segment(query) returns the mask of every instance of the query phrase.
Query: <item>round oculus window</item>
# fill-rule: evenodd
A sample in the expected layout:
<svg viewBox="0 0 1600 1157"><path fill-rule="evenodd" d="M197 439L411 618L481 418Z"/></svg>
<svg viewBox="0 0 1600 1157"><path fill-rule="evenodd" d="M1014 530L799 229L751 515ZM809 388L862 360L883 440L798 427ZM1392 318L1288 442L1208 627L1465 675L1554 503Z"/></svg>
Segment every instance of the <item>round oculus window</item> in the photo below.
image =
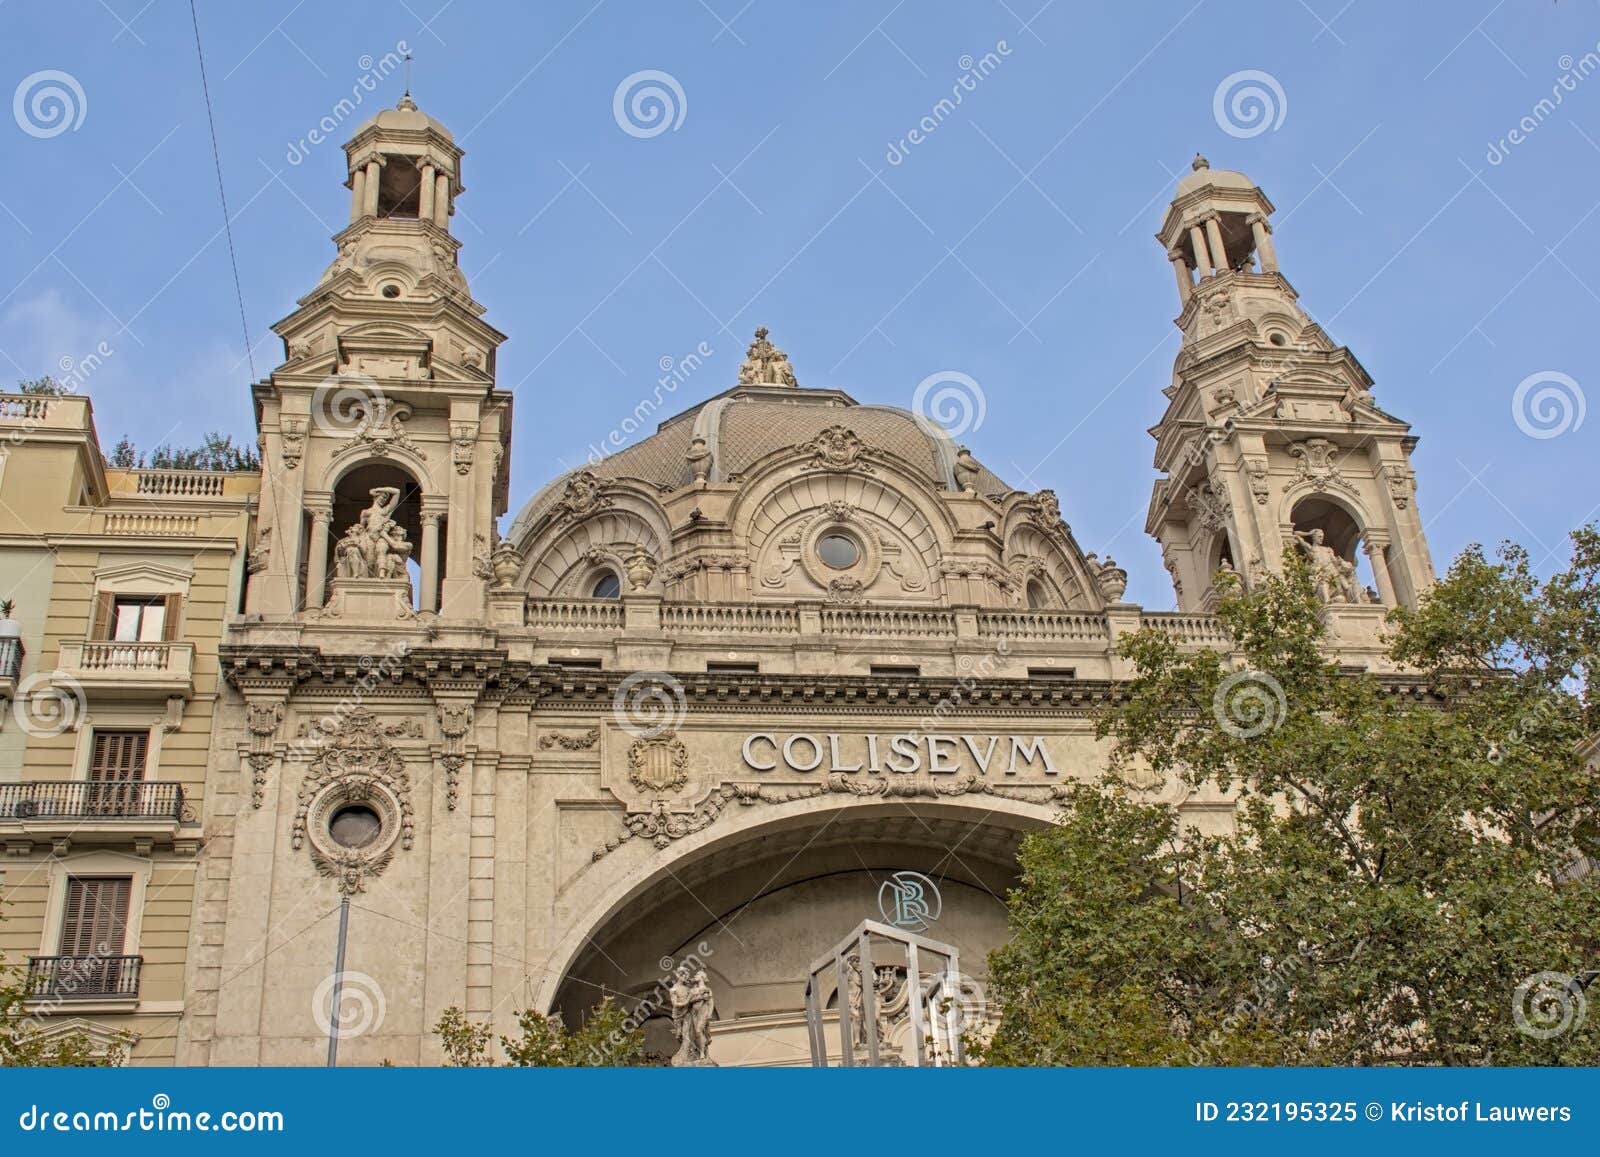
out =
<svg viewBox="0 0 1600 1157"><path fill-rule="evenodd" d="M328 829L329 835L334 842L344 848L356 850L366 847L375 841L382 832L382 820L374 809L363 804L349 804L338 809L329 820Z"/></svg>
<svg viewBox="0 0 1600 1157"><path fill-rule="evenodd" d="M856 540L846 534L830 533L822 535L816 542L816 553L825 565L838 570L846 570L856 565L861 558L861 550Z"/></svg>

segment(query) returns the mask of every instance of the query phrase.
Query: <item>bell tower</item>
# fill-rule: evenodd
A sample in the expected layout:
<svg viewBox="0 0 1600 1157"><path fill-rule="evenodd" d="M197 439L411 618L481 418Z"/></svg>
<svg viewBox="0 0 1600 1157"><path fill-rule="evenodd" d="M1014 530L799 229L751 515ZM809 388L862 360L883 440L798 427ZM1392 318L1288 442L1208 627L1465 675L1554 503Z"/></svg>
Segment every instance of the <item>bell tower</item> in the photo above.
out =
<svg viewBox="0 0 1600 1157"><path fill-rule="evenodd" d="M1378 407L1367 372L1348 349L1334 344L1298 304L1296 292L1280 269L1270 221L1275 208L1263 192L1241 173L1213 169L1198 155L1189 174L1182 178L1157 235L1174 270L1181 312L1175 321L1183 336L1161 420L1152 430L1158 472L1145 529L1161 543L1181 610L1205 611L1215 604L1215 576L1223 569L1237 571L1247 585L1279 567L1284 548L1295 544L1308 555L1321 599L1337 619L1381 621L1385 607L1413 603L1434 577L1417 505L1410 457L1417 440L1406 423Z"/></svg>
<svg viewBox="0 0 1600 1157"><path fill-rule="evenodd" d="M295 311L272 327L284 342L285 362L253 389L265 471L257 538L250 560L246 613L264 618L358 616L361 607L388 615L480 619L485 615L485 582L496 543L495 518L506 509L512 397L495 388L495 355L505 336L484 322L461 269L450 221L461 193L461 151L444 125L419 110L410 94L359 127L345 147L350 224L333 237L338 254Z"/></svg>

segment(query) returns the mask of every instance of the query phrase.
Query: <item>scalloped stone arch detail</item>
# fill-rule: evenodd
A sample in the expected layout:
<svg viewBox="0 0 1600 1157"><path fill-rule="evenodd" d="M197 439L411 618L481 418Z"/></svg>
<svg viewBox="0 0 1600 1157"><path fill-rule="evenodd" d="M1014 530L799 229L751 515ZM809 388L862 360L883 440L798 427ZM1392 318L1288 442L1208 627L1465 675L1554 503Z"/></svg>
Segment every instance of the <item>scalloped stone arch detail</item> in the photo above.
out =
<svg viewBox="0 0 1600 1157"><path fill-rule="evenodd" d="M520 585L532 595L543 597L587 597L587 591L570 589L576 581L595 570L594 551L614 559L620 572L620 564L633 547L641 547L659 561L665 558L670 537L660 510L641 511L625 494L612 506L578 521L550 528L541 534L525 565Z"/></svg>
<svg viewBox="0 0 1600 1157"><path fill-rule="evenodd" d="M1088 570L1075 567L1060 543L1033 524L1020 517L1008 520L1008 531L1005 541L1004 568L1015 575L1021 568L1017 565L1024 560L1038 560L1044 568L1041 575L1022 575L1016 591L1018 605L1026 607L1026 583L1031 576L1044 578L1057 602L1052 609L1075 610L1099 610L1102 602Z"/></svg>
<svg viewBox="0 0 1600 1157"><path fill-rule="evenodd" d="M796 576L809 572L799 559L781 560L774 551L787 552L782 540L792 538L802 522L818 516L875 536L877 541L866 545L865 555L873 560L875 573L854 577L870 588L885 573L899 584L892 598L925 601L941 597L937 565L946 552L947 543L924 508L909 495L902 481L854 472L812 472L782 482L749 498L735 517L735 534L746 543L755 567L755 590L792 597L797 593L787 579L791 569ZM772 579L780 570L786 580L780 584ZM908 567L905 553L909 552L915 565Z"/></svg>

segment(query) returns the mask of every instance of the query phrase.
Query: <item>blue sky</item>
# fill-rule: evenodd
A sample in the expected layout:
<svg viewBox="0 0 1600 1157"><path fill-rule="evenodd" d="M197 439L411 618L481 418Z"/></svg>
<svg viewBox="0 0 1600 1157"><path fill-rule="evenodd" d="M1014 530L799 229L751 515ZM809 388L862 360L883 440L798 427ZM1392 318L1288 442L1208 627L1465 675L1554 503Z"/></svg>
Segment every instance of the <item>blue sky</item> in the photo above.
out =
<svg viewBox="0 0 1600 1157"><path fill-rule="evenodd" d="M940 370L967 373L983 390L985 420L961 439L1012 485L1054 488L1081 544L1130 568L1130 598L1164 608L1173 596L1143 521L1152 479L1150 438L1177 345L1173 275L1152 236L1174 183L1196 151L1251 176L1275 202L1279 259L1309 312L1369 368L1381 406L1415 425L1420 506L1441 568L1468 541L1522 540L1547 569L1564 556L1563 535L1600 505L1594 470L1600 413L1554 437L1529 437L1513 418L1513 394L1530 375L1566 374L1568 401L1600 404L1593 334L1600 307L1600 73L1577 77L1585 53L1600 53L1600 6L1590 0L1385 4L1372 0L1141 3L686 0L668 2L201 3L199 16L256 377L265 377L282 353L268 329L317 281L347 210L339 141L403 90L399 75L379 81L357 118L292 162L291 149L402 42L415 53L414 95L467 149L456 231L474 293L504 333L498 377L518 394L512 508L611 429L654 387L661 362L708 344L714 355L675 394L685 407L730 385L752 328L766 323L806 385L842 387L863 401L909 406L917 383ZM89 382L102 440L189 441L211 428L253 436L245 345L225 240L188 5L174 0L7 0L0 8L0 76L8 93L45 69L68 73L83 94L70 128L0 120L7 179L0 197L0 376L35 376L106 345L113 351ZM618 83L643 69L669 73L683 93L677 127L647 137L624 132L612 112ZM1246 69L1276 81L1274 128L1225 132L1212 107L1220 83ZM964 58L1001 58L939 127L892 164L888 152L964 75ZM1560 106L1534 111L1558 87Z"/></svg>

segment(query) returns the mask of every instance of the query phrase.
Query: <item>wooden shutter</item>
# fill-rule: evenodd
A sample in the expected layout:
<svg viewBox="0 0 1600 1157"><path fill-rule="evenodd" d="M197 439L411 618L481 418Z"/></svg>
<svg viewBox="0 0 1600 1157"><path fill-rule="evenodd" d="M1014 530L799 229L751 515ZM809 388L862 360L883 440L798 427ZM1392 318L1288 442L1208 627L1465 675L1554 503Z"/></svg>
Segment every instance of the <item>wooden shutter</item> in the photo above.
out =
<svg viewBox="0 0 1600 1157"><path fill-rule="evenodd" d="M101 592L96 596L91 625L90 638L97 640L110 639L114 628L115 606L115 595L111 592Z"/></svg>
<svg viewBox="0 0 1600 1157"><path fill-rule="evenodd" d="M132 881L130 877L100 878L69 877L59 953L65 956L120 956L125 952L126 921Z"/></svg>
<svg viewBox="0 0 1600 1157"><path fill-rule="evenodd" d="M173 593L165 596L165 603L162 641L174 641L179 637L178 633L179 621L183 599L181 595Z"/></svg>
<svg viewBox="0 0 1600 1157"><path fill-rule="evenodd" d="M140 781L144 779L149 737L148 731L96 731L94 735L90 768L90 779L104 781Z"/></svg>

